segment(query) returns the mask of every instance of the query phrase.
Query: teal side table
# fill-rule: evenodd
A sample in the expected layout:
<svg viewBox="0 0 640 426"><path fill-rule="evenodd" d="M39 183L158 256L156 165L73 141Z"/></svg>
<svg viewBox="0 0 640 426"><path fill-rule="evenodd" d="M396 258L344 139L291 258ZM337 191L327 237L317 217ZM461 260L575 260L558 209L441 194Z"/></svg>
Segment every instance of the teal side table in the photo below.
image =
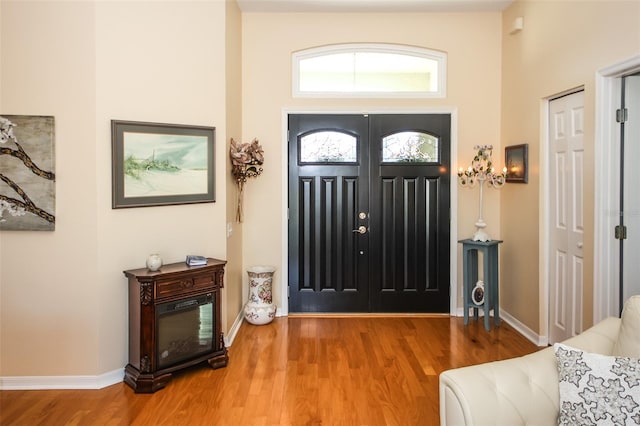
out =
<svg viewBox="0 0 640 426"><path fill-rule="evenodd" d="M490 330L490 311L493 310L495 326L499 326L500 322L499 313L499 288L498 247L502 240L495 240L483 242L470 239L459 240L463 248L463 281L464 325L468 325L469 315L469 308L473 308L474 316L475 320L478 321L478 310L483 308L484 314L484 324L486 331ZM480 304L475 303L472 298L472 293L478 280L478 252L482 253L483 261L484 301Z"/></svg>

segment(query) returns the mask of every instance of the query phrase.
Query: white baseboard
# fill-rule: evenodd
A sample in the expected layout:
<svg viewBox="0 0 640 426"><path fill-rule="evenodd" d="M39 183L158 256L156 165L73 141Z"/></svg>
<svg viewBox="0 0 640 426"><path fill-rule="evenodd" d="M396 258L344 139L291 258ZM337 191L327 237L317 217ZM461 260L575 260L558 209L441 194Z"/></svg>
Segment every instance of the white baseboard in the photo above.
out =
<svg viewBox="0 0 640 426"><path fill-rule="evenodd" d="M536 333L518 320L507 312L501 309L500 314L500 318L506 322L517 331L537 346L542 347L548 345L548 340L547 336L541 336Z"/></svg>
<svg viewBox="0 0 640 426"><path fill-rule="evenodd" d="M96 376L12 376L0 377L0 390L37 390L60 389L100 389L123 381L124 375L124 369L119 369Z"/></svg>
<svg viewBox="0 0 640 426"><path fill-rule="evenodd" d="M502 309L500 311L500 319L507 323L527 339L536 345L540 347L547 346L548 342L548 338L545 336L541 336L536 333L514 317L510 314ZM459 317L464 317L464 312L463 308L459 307L456 311L456 315ZM484 313L480 308L479 313L479 317L484 317Z"/></svg>
<svg viewBox="0 0 640 426"><path fill-rule="evenodd" d="M224 338L225 346L229 348L232 344L236 336L240 329L243 322L244 314L244 307L238 314L232 326L229 331L228 335L225 335Z"/></svg>

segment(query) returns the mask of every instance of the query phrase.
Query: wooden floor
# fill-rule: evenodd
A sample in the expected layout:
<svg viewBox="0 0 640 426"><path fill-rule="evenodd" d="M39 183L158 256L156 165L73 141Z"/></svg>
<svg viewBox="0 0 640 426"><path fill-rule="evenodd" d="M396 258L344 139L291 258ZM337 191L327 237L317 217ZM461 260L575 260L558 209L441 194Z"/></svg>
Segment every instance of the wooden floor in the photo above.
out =
<svg viewBox="0 0 640 426"><path fill-rule="evenodd" d="M348 318L279 318L269 325L259 326L244 323L229 351L230 361L226 368L212 370L206 364L175 375L167 387L153 394L135 394L127 385L120 383L100 390L0 391L0 425L337 425L435 425L439 423L438 374L447 369L531 353L539 349L505 323L489 332L472 320L466 328L460 318L438 317L433 318L415 317L377 318L352 317Z"/></svg>

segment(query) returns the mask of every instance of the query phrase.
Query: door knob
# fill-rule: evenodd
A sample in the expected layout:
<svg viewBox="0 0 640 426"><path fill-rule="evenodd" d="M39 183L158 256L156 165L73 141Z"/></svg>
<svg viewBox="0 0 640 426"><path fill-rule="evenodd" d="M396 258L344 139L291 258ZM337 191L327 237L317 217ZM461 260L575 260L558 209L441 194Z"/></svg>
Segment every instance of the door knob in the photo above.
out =
<svg viewBox="0 0 640 426"><path fill-rule="evenodd" d="M582 242L578 242L577 244L577 248L581 249L583 248L583 244Z"/></svg>
<svg viewBox="0 0 640 426"><path fill-rule="evenodd" d="M359 226L359 228L354 230L352 230L352 232L356 232L361 234L365 234L367 232L367 228L366 227L362 225L363 226Z"/></svg>

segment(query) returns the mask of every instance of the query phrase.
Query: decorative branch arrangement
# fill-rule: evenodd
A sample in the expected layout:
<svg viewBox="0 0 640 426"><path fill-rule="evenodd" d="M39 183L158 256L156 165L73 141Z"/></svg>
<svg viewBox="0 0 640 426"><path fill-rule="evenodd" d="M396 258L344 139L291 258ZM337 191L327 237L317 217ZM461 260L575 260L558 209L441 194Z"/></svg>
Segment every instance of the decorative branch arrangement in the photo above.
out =
<svg viewBox="0 0 640 426"><path fill-rule="evenodd" d="M475 225L477 229L473 237L473 241L491 241L490 237L484 229L487 226L483 219L483 188L485 181L492 187L499 188L504 185L506 177L506 166L503 170L501 174L495 173L491 158L493 145L477 145L473 147L477 152L473 159L471 167L470 165L466 171L461 166L458 171L458 176L461 186L466 187L474 187L476 182L479 182L479 218Z"/></svg>
<svg viewBox="0 0 640 426"><path fill-rule="evenodd" d="M260 175L263 171L262 165L264 161L264 151L256 138L250 143L238 143L232 138L229 152L232 165L232 173L238 186L238 193L236 215L236 219L239 223L243 221L243 193L245 184L249 178L254 178Z"/></svg>
<svg viewBox="0 0 640 426"><path fill-rule="evenodd" d="M10 178L4 167L0 172L0 180L4 182L9 188L19 195L21 199L11 197L4 194L0 194L0 222L4 222L7 220L2 217L5 211L13 217L24 216L28 213L33 214L43 219L53 225L55 222L55 216L44 209L38 206L22 187L23 183L19 183ZM46 180L55 181L55 174L51 171L44 170L34 163L32 159L19 142L14 133L15 123L4 117L0 117L0 155L7 155L15 158L21 161L28 171L37 176ZM10 147L14 144L15 148Z"/></svg>

